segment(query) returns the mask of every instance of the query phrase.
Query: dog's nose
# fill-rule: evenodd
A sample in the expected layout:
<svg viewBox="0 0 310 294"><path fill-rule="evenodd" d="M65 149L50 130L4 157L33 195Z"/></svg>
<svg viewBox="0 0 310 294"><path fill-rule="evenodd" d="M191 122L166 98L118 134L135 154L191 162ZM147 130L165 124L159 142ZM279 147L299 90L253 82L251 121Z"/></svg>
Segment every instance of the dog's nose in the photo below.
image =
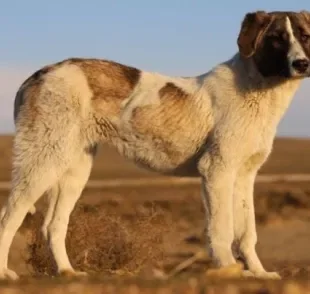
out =
<svg viewBox="0 0 310 294"><path fill-rule="evenodd" d="M297 59L293 61L292 65L295 70L300 73L305 73L309 67L310 63L310 61L306 59Z"/></svg>

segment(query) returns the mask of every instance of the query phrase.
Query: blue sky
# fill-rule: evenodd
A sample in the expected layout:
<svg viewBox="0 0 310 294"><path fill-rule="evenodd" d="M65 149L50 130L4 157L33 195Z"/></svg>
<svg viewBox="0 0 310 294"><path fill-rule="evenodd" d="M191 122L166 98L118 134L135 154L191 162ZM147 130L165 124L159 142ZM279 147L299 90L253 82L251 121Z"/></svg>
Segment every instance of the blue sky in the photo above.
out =
<svg viewBox="0 0 310 294"><path fill-rule="evenodd" d="M107 58L148 70L174 75L194 75L208 71L211 67L233 55L237 49L236 40L244 14L249 11L262 10L295 10L310 9L309 1L304 0L287 2L278 0L244 1L227 1L220 0L209 2L205 0L189 1L176 0L162 1L131 0L97 1L75 1L69 0L37 1L33 0L23 1L12 0L0 2L0 80L0 132L14 132L12 109L15 92L22 81L37 68L49 63L73 56ZM284 136L310 136L310 116L308 115L310 103L310 80L304 82L294 99L289 111L281 123L278 134Z"/></svg>

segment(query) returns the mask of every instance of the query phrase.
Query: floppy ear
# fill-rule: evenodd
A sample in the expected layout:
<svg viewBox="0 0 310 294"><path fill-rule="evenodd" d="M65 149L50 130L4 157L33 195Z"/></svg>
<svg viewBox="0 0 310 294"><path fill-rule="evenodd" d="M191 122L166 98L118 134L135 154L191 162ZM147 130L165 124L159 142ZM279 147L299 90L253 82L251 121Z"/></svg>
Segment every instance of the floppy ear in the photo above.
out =
<svg viewBox="0 0 310 294"><path fill-rule="evenodd" d="M269 14L264 11L256 11L258 12L247 13L245 16L241 25L241 29L238 38L237 42L239 49L240 54L245 57L248 58L252 56L255 53L257 46L261 40L264 34L268 28L272 21L273 17Z"/></svg>
<svg viewBox="0 0 310 294"><path fill-rule="evenodd" d="M309 24L310 26L310 12L305 10L302 10L301 13L305 18Z"/></svg>

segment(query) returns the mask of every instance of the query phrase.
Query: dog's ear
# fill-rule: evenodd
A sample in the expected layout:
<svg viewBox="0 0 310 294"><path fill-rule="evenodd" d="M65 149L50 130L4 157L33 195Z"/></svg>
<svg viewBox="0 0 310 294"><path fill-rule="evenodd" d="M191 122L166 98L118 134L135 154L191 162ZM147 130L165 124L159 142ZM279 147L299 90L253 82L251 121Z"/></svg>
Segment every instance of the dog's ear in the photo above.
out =
<svg viewBox="0 0 310 294"><path fill-rule="evenodd" d="M256 11L258 12L247 13L244 18L241 25L241 29L238 38L237 42L239 49L241 55L247 58L251 57L255 52L258 44L260 43L264 34L268 28L272 21L273 17L269 14L264 11Z"/></svg>
<svg viewBox="0 0 310 294"><path fill-rule="evenodd" d="M305 10L302 10L301 13L305 18L309 25L310 27L310 12Z"/></svg>

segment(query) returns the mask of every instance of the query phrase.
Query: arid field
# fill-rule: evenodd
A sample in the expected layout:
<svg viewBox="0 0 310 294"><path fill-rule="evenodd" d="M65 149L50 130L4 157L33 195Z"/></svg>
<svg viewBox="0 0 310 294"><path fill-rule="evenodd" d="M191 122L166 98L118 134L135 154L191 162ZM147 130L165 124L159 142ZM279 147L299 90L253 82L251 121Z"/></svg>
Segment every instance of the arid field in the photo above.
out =
<svg viewBox="0 0 310 294"><path fill-rule="evenodd" d="M276 139L273 152L267 163L262 169L255 190L256 215L259 241L257 245L258 252L266 269L279 271L284 280L279 281L264 281L239 278L241 266L217 271L204 253L204 212L200 197L200 188L197 180L188 180L178 181L139 169L106 147L99 149L89 183L71 216L66 243L70 259L75 268L88 272L89 276L85 278L59 277L55 276L55 264L40 231L45 206L44 197L36 204L37 212L34 216L28 215L14 240L9 259L10 267L23 277L19 282L0 282L0 293L120 293L156 293L160 294L203 293L255 293L259 294L278 293L310 293L310 140L292 139ZM0 139L0 206L5 201L9 191L12 137L3 135ZM271 181L276 174L285 176L284 180Z"/></svg>

